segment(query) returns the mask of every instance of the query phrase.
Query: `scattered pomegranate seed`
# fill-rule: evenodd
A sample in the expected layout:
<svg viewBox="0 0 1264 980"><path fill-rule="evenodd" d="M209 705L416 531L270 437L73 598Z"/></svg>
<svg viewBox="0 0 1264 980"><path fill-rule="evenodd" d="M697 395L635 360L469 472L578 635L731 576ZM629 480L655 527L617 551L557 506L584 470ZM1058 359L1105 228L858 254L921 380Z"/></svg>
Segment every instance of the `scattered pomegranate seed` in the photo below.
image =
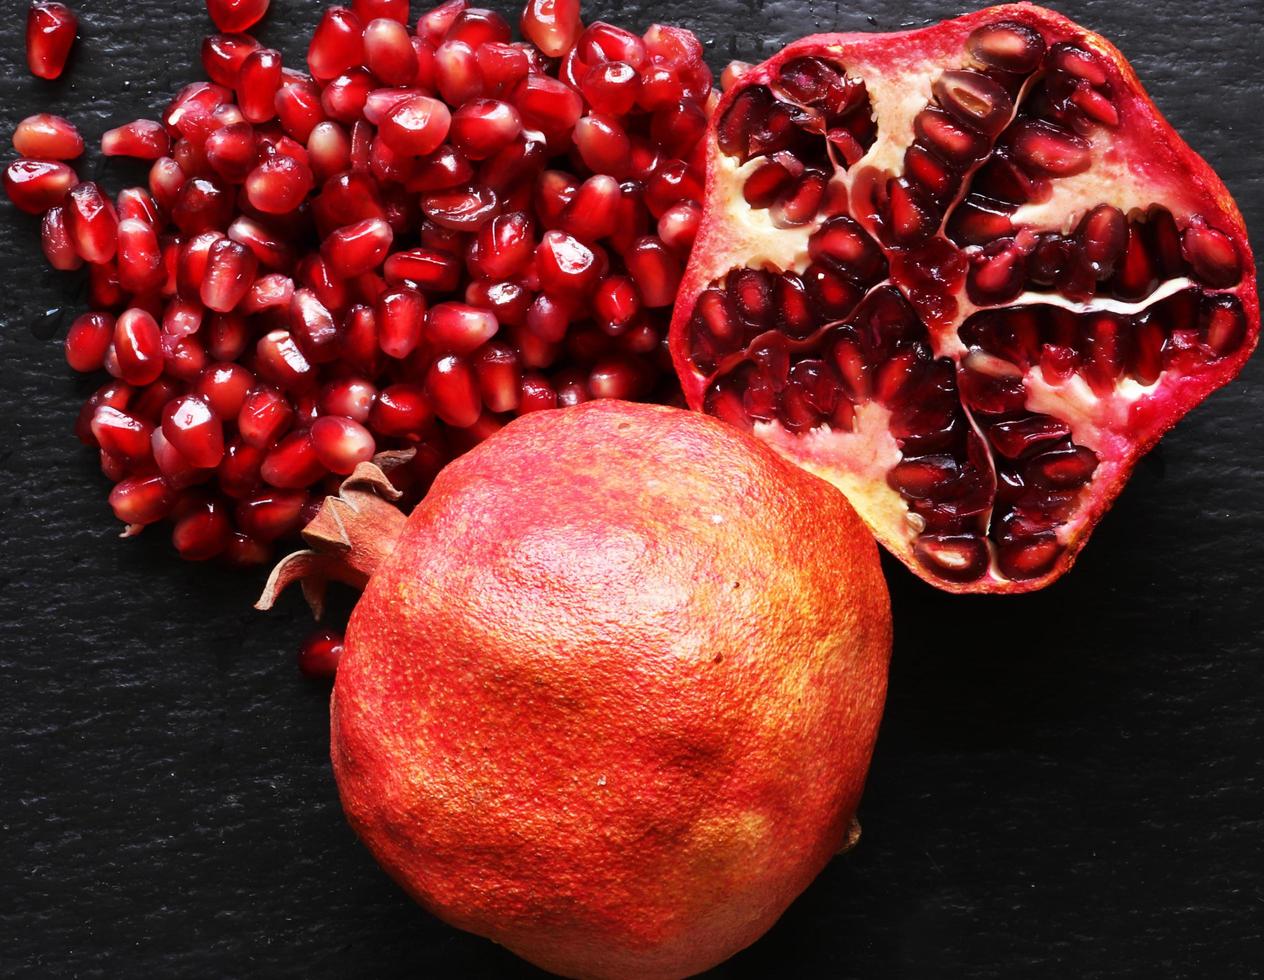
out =
<svg viewBox="0 0 1264 980"><path fill-rule="evenodd" d="M219 30L228 33L238 33L246 31L262 20L268 9L270 0L207 0L207 10L211 19Z"/></svg>
<svg viewBox="0 0 1264 980"><path fill-rule="evenodd" d="M14 130L13 144L19 155L28 158L48 160L71 160L80 156L84 148L84 142L74 125L62 117L45 113L39 113L23 119Z"/></svg>
<svg viewBox="0 0 1264 980"><path fill-rule="evenodd" d="M20 159L8 165L4 174L4 184L6 192L11 200L19 209L31 214L41 214L61 203L65 196L78 180L75 172L62 162L43 160Z"/></svg>
<svg viewBox="0 0 1264 980"><path fill-rule="evenodd" d="M108 131L103 135L101 143L103 153L107 156L124 156L148 160L154 160L167 155L170 149L170 139L166 130L160 123L150 120L141 119Z"/></svg>
<svg viewBox="0 0 1264 980"><path fill-rule="evenodd" d="M43 79L56 79L61 75L77 34L78 22L74 13L64 3L35 0L29 8L26 32L27 57L28 67L32 74Z"/></svg>
<svg viewBox="0 0 1264 980"><path fill-rule="evenodd" d="M343 651L343 637L341 633L327 630L321 630L308 636L301 645L298 655L298 666L301 672L309 678L321 680L331 678L335 675L338 664Z"/></svg>

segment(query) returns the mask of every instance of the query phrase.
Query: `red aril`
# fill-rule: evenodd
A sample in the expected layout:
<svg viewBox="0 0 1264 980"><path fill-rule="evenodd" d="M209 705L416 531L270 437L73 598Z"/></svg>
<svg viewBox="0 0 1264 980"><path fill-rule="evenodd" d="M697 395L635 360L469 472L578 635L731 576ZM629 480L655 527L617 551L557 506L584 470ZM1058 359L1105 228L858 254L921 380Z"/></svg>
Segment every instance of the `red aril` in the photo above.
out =
<svg viewBox="0 0 1264 980"><path fill-rule="evenodd" d="M65 354L67 362L73 370L85 373L100 370L103 365L107 349L114 340L115 319L106 313L85 313L78 317L70 326L65 342Z"/></svg>
<svg viewBox="0 0 1264 980"><path fill-rule="evenodd" d="M109 495L109 503L116 517L126 525L148 525L163 519L169 513L174 500L172 489L161 475L126 477L118 482Z"/></svg>
<svg viewBox="0 0 1264 980"><path fill-rule="evenodd" d="M226 33L235 33L247 31L258 23L266 15L271 0L206 0L207 10L211 19L219 30Z"/></svg>
<svg viewBox="0 0 1264 980"><path fill-rule="evenodd" d="M6 192L10 199L20 210L34 214L42 214L61 202L77 181L76 173L67 165L57 161L20 159L8 165L4 173L4 184Z"/></svg>
<svg viewBox="0 0 1264 980"><path fill-rule="evenodd" d="M290 434L281 440L264 458L261 469L263 480L271 486L283 489L298 489L308 487L325 474L326 470L317 453L309 431L301 430Z"/></svg>
<svg viewBox="0 0 1264 980"><path fill-rule="evenodd" d="M173 401L164 410L162 428L164 436L179 453L195 468L210 468L218 465L223 456L224 446L222 422L203 395L187 395Z"/></svg>
<svg viewBox="0 0 1264 980"><path fill-rule="evenodd" d="M47 0L33 0L28 11L26 30L26 48L28 68L34 76L44 79L56 79L61 75L77 34L78 24L77 18L70 8L64 4Z"/></svg>
<svg viewBox="0 0 1264 980"><path fill-rule="evenodd" d="M313 78L322 82L331 80L349 69L362 64L364 59L363 26L357 16L346 8L334 6L327 9L316 29L308 49L307 62Z"/></svg>
<svg viewBox="0 0 1264 980"><path fill-rule="evenodd" d="M350 418L334 415L324 415L314 421L310 431L311 442L317 457L323 467L334 474L349 475L358 463L371 461L376 448L373 436L362 424Z"/></svg>
<svg viewBox="0 0 1264 980"><path fill-rule="evenodd" d="M414 156L423 156L436 150L447 136L451 121L449 108L439 100L419 94L406 97L393 103L382 119L378 137L398 153Z"/></svg>
<svg viewBox="0 0 1264 980"><path fill-rule="evenodd" d="M74 125L62 117L46 113L40 113L25 118L15 127L12 142L20 157L48 160L71 160L80 156L84 148L84 142Z"/></svg>
<svg viewBox="0 0 1264 980"><path fill-rule="evenodd" d="M297 659L299 670L306 676L314 680L328 680L334 676L343 651L343 634L328 630L320 630L309 635L304 641L300 648Z"/></svg>
<svg viewBox="0 0 1264 980"><path fill-rule="evenodd" d="M102 137L101 143L102 151L106 156L123 156L147 160L155 160L166 155L170 149L170 139L166 130L161 123L152 120L140 119L108 131Z"/></svg>
<svg viewBox="0 0 1264 980"><path fill-rule="evenodd" d="M163 369L162 337L157 323L149 313L141 309L131 308L123 312L115 323L113 348L121 378L129 384L139 386L147 385L158 379Z"/></svg>
<svg viewBox="0 0 1264 980"><path fill-rule="evenodd" d="M393 232L388 223L380 218L369 218L340 228L330 234L321 245L321 254L331 271L340 278L350 278L378 267L385 260L393 240Z"/></svg>
<svg viewBox="0 0 1264 980"><path fill-rule="evenodd" d="M899 35L821 35L796 42L764 64L734 75L707 132L708 195L670 332L673 358L689 404L755 432L789 458L840 486L883 543L920 577L951 591L1012 592L1040 588L1067 569L1138 460L1184 413L1236 374L1255 345L1259 321L1254 268L1241 217L1220 180L1161 118L1122 57L1107 41L1040 7L1016 4ZM666 143L694 126L682 116L662 121ZM929 93L923 104L889 102L890 91ZM666 58L667 37L648 45Z"/></svg>

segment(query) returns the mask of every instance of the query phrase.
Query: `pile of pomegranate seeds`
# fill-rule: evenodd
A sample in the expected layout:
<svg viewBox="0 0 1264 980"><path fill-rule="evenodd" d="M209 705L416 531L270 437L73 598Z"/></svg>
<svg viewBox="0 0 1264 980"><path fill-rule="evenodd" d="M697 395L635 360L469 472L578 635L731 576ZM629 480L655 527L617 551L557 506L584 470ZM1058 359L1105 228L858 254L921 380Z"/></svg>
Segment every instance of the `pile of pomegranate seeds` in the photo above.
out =
<svg viewBox="0 0 1264 980"><path fill-rule="evenodd" d="M66 359L74 370L109 375L84 406L75 430L115 484L109 502L130 533L169 518L180 555L247 565L269 561L274 542L295 534L354 466L384 450L413 449L415 456L391 475L415 501L444 464L519 414L605 397L668 400L678 396L665 342L670 309L697 226L702 185L700 154L713 91L700 44L689 31L654 25L642 37L606 23L581 24L577 2L534 0L521 17L522 42L501 15L454 0L423 14L410 31L407 0L360 0L327 10L311 41L304 73L242 32L208 36L201 51L208 80L181 89L159 122L138 119L104 134L103 152L153 161L148 188L125 188L114 198L64 164L83 148L72 124L53 116L31 116L14 136L21 158L5 171L5 189L20 209L43 215L42 244L50 265L65 271L88 265L90 310L75 320L66 339ZM244 30L264 15L267 0L207 0L211 17L224 29Z"/></svg>

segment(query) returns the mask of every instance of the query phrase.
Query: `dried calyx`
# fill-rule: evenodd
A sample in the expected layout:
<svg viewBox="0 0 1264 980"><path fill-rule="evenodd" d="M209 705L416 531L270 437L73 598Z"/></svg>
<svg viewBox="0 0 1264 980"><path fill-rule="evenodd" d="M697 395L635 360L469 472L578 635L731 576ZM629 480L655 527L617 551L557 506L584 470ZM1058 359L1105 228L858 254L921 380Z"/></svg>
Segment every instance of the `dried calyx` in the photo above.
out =
<svg viewBox="0 0 1264 980"><path fill-rule="evenodd" d="M256 608L270 610L282 592L295 581L300 582L304 596L316 620L323 617L326 587L331 580L362 590L380 562L391 552L407 518L397 505L401 494L390 481L387 472L412 459L412 450L380 454L371 462L361 462L342 483L338 493L326 496L312 520L301 533L309 548L289 554L273 568Z"/></svg>
<svg viewBox="0 0 1264 980"><path fill-rule="evenodd" d="M731 74L710 130L709 184L702 225L672 324L672 352L690 404L753 430L788 456L841 487L884 544L929 582L958 591L1021 591L1041 586L1064 571L1140 455L1190 407L1235 375L1257 340L1258 306L1252 261L1240 215L1218 177L1167 127L1119 53L1101 38L1040 7L1000 7L903 35L822 35L797 42L762 66Z"/></svg>

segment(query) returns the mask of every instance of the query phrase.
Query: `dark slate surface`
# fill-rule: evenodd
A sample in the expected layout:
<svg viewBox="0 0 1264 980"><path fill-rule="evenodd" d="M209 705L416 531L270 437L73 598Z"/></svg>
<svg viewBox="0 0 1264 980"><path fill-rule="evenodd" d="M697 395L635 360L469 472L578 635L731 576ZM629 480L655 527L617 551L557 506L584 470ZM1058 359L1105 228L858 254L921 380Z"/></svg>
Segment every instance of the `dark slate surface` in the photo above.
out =
<svg viewBox="0 0 1264 980"><path fill-rule="evenodd" d="M828 869L766 938L716 972L717 977L811 976L1240 977L1264 964L1264 780L1259 759L1264 726L1264 427L1264 361L1257 358L1240 379L1183 422L1144 463L1072 574L1040 595L998 600L942 596L890 564L897 634L890 703L863 812L863 843ZM268 618L249 610L259 579L177 562L157 536L120 542L104 501L106 485L67 431L88 386L70 377L43 311L66 304L68 287L37 258L36 223L0 203L0 440L4 549L0 584L0 974L8 976L524 976L533 972L493 945L443 926L409 903L375 867L341 820L326 758L326 691L299 678L290 658L306 623L295 602ZM1220 170L1258 236L1264 223L1258 40L1264 30L1264 7L1255 0L1076 0L1058 6L1117 40L1178 130ZM68 77L53 85L30 78L22 67L20 0L12 0L0 31L0 131L37 109L69 114L93 142L108 125L156 112L193 70L206 21L201 0L81 0L82 34ZM640 28L659 18L699 32L717 69L733 56L751 60L810 30L913 27L961 11L956 1L606 3L588 12ZM276 0L262 37L298 61L320 4ZM117 188L127 169L91 163Z"/></svg>

